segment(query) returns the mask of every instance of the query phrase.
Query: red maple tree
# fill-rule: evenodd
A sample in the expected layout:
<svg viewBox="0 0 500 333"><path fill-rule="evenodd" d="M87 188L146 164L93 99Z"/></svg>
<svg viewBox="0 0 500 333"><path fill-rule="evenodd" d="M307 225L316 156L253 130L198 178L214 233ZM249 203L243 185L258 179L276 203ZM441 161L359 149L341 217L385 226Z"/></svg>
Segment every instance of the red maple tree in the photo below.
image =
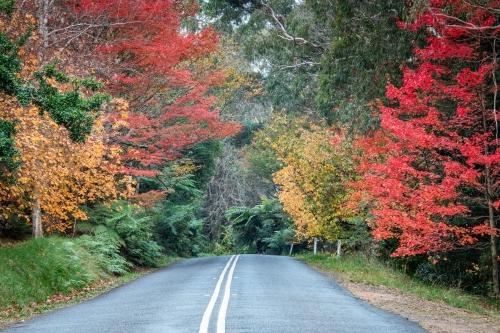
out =
<svg viewBox="0 0 500 333"><path fill-rule="evenodd" d="M500 1L492 1L481 6L455 0L437 0L431 2L413 24L400 24L412 30L424 28L428 35L426 47L415 48L412 66L404 69L403 85L399 88L389 84L387 88L387 96L392 102L390 107L380 106L382 131L374 137L362 139L359 143L366 151L360 169L364 174L364 182L358 184L373 202L373 233L376 239L398 239L399 244L393 256L403 256L445 251L475 243L481 235L490 234L493 265L494 292L499 295L498 272L498 259L496 237L499 230L495 224L500 212L500 150L497 115L498 73L496 46L500 32L498 9Z"/></svg>
<svg viewBox="0 0 500 333"><path fill-rule="evenodd" d="M108 115L110 126L114 129L110 138L112 142L118 143L127 150L123 157L128 166L127 172L138 175L153 175L155 169L169 161L180 156L180 151L206 140L226 137L237 133L240 129L239 124L222 122L214 106L215 98L210 93L210 89L224 83L225 76L223 71L200 69L196 63L218 49L218 34L211 27L192 32L182 26L182 21L194 17L200 6L194 2L166 0L84 0L68 2L80 20L100 27L99 34L100 41L95 53L105 65L109 88L115 95L125 98L129 104L128 110L119 110Z"/></svg>

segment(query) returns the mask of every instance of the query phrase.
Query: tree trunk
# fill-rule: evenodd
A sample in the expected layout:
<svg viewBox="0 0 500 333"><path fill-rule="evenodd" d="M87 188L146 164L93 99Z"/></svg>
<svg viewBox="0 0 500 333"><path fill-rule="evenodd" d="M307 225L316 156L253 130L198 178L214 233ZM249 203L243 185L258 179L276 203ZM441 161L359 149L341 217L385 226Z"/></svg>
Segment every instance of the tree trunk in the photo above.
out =
<svg viewBox="0 0 500 333"><path fill-rule="evenodd" d="M500 292L499 271L498 257L497 244L497 238L493 233L491 236L491 244L492 264L493 286L494 290L494 294L497 298L498 297L500 296Z"/></svg>
<svg viewBox="0 0 500 333"><path fill-rule="evenodd" d="M42 39L43 43L43 50L39 53L40 59L43 59L43 52L48 46L48 32L49 34L47 23L48 25L48 19L51 7L53 3L53 0L36 0L37 6L38 32Z"/></svg>
<svg viewBox="0 0 500 333"><path fill-rule="evenodd" d="M494 213L494 209L493 204L490 193L492 193L493 188L492 184L491 173L490 169L487 165L485 171L486 176L487 198L489 214L489 224L492 231L490 238L491 251L492 259L492 272L493 292L496 297L500 296L499 268L498 259L497 242L497 238L495 234L496 224Z"/></svg>
<svg viewBox="0 0 500 333"><path fill-rule="evenodd" d="M33 238L43 237L42 223L41 220L41 213L40 202L38 198L33 200L33 204L31 217L32 227L32 234Z"/></svg>

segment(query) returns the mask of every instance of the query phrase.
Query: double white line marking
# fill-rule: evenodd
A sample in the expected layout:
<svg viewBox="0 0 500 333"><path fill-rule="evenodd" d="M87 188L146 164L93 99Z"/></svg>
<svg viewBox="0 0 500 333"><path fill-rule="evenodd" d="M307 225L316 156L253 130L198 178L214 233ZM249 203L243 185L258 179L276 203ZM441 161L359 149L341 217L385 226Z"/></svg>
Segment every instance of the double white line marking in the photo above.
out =
<svg viewBox="0 0 500 333"><path fill-rule="evenodd" d="M225 321L227 310L230 294L230 289L233 275L235 267L239 257L239 255L233 255L229 260L222 272L216 285L214 292L208 305L206 309L201 322L200 327L199 333L207 333L209 325L211 314L217 300L224 277L229 266L232 264L227 280L223 298L219 312L217 324L217 333L225 333Z"/></svg>

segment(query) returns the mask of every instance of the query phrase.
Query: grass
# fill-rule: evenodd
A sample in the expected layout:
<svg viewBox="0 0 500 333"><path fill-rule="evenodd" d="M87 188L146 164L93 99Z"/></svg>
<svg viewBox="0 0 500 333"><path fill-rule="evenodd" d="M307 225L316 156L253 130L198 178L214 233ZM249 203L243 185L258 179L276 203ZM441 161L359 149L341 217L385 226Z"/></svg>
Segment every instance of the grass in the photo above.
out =
<svg viewBox="0 0 500 333"><path fill-rule="evenodd" d="M136 269L122 276L111 276L103 271L102 265L82 246L68 238L52 237L33 239L28 241L0 248L0 328L43 312L85 300L100 294L152 271L154 269ZM159 263L160 267L166 266L180 259L177 258L163 257Z"/></svg>
<svg viewBox="0 0 500 333"><path fill-rule="evenodd" d="M75 243L63 238L39 238L14 246L0 248L0 305L1 309L9 306L22 307L35 302L41 302L51 295L59 293L66 294L75 289L80 289L97 281L102 277L102 273L88 252L79 247Z"/></svg>
<svg viewBox="0 0 500 333"><path fill-rule="evenodd" d="M327 255L320 255L304 254L296 257L299 259L318 269L331 272L338 278L339 282L348 281L372 285L380 285L385 286L418 296L431 301L441 301L451 306L458 308L466 309L479 314L489 316L500 319L500 299L482 297L469 294L457 289L448 288L436 285L428 285L421 282L410 277L403 272L383 263L376 259L369 259L361 255L353 254L339 258Z"/></svg>

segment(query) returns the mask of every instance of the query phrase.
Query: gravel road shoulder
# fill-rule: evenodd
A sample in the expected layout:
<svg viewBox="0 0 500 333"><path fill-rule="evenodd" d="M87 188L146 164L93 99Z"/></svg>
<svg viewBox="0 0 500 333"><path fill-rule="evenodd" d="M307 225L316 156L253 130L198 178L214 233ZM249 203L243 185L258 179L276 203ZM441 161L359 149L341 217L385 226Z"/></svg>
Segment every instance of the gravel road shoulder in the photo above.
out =
<svg viewBox="0 0 500 333"><path fill-rule="evenodd" d="M440 302L431 301L390 288L382 286L369 285L347 281L340 281L338 282L357 297L389 312L401 315L411 321L419 323L422 327L432 333L500 333L500 320L484 316L462 309L455 308ZM322 273L337 280L333 273L319 270Z"/></svg>

